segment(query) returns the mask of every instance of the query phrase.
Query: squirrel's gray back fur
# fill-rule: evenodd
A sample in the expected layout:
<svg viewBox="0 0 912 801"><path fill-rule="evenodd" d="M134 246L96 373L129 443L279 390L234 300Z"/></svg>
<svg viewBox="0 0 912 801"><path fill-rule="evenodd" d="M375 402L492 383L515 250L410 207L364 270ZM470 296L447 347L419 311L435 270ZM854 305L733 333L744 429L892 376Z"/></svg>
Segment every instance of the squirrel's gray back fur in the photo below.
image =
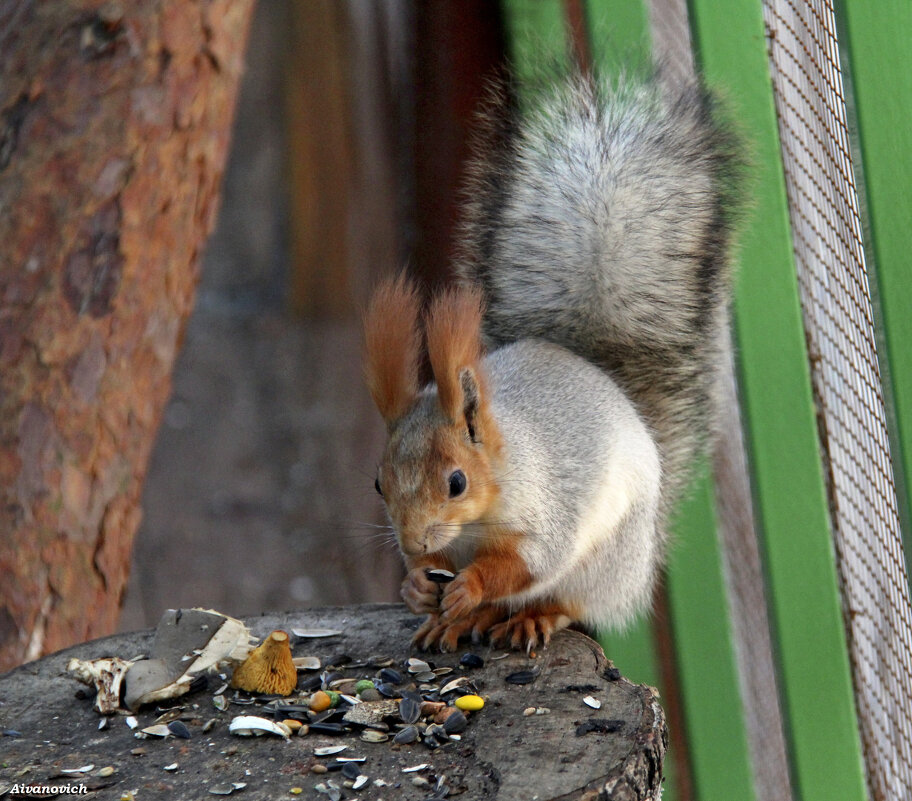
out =
<svg viewBox="0 0 912 801"><path fill-rule="evenodd" d="M664 521L690 477L690 467L707 440L715 386L727 335L731 239L734 178L741 167L735 140L726 127L717 123L712 97L700 87L690 86L673 93L656 81L599 88L583 78L566 84L525 116L498 109L489 116L491 146L481 150L470 179L461 245L460 274L482 285L486 303L484 333L491 347L531 337L559 344L609 372L638 410L657 441L664 476L659 512Z"/></svg>

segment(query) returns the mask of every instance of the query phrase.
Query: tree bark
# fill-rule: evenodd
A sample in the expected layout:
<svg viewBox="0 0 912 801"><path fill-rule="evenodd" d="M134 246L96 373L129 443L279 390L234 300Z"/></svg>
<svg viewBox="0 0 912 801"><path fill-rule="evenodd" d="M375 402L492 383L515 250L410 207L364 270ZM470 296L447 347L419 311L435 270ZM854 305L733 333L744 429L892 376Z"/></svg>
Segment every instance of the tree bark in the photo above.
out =
<svg viewBox="0 0 912 801"><path fill-rule="evenodd" d="M88 0L48 3L23 0L0 5L0 310L0 670L114 629L127 577L132 540L140 518L139 497L149 452L170 386L170 373L197 282L201 248L213 224L253 0L150 0L137 4Z"/></svg>

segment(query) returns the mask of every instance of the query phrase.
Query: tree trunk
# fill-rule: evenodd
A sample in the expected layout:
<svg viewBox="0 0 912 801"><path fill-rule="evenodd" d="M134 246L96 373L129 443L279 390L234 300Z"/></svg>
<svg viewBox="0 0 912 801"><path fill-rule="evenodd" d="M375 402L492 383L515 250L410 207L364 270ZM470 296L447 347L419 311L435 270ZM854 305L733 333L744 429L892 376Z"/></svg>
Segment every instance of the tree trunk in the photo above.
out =
<svg viewBox="0 0 912 801"><path fill-rule="evenodd" d="M132 540L138 524L140 489L155 432L170 386L170 373L197 282L201 248L213 224L253 0L149 0L140 4L86 0L48 3L23 0L0 5L0 470L0 669L114 629L127 577Z"/></svg>

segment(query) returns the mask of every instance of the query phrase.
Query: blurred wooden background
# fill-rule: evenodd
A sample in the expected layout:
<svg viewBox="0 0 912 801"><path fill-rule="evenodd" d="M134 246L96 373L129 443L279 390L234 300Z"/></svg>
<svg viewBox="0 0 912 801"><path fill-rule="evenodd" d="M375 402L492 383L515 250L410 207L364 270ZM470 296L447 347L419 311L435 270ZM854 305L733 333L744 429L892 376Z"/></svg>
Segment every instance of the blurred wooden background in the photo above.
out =
<svg viewBox="0 0 912 801"><path fill-rule="evenodd" d="M504 61L502 27L496 3L332 0L271 0L257 4L218 225L208 247L195 309L174 376L174 390L158 438L144 492L143 513L120 629L154 625L166 607L201 605L238 615L316 605L397 599L401 568L397 550L376 526L385 522L372 482L384 430L362 384L357 310L378 276L406 265L431 286L446 279L457 206L458 187L472 119L485 83Z"/></svg>

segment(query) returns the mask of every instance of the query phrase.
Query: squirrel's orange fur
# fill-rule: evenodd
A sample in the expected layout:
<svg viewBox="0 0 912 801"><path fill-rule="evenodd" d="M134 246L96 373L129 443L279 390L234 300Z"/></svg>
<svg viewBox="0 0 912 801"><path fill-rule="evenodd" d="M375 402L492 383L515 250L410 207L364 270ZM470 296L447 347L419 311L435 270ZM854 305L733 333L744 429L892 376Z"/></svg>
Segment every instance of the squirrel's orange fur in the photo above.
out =
<svg viewBox="0 0 912 801"><path fill-rule="evenodd" d="M481 324L483 311L481 291L475 287L453 287L434 298L425 319L428 354L438 391L441 408L450 420L460 420L463 412L464 391L461 381L461 372L467 368L472 370L483 400L486 396L483 374L479 366L481 358Z"/></svg>
<svg viewBox="0 0 912 801"><path fill-rule="evenodd" d="M379 286L372 297L364 316L365 357L365 373L371 396L384 419L389 423L403 417L418 395L418 368L420 355L421 339L418 323L420 300L415 286L403 274L394 279L387 279Z"/></svg>

